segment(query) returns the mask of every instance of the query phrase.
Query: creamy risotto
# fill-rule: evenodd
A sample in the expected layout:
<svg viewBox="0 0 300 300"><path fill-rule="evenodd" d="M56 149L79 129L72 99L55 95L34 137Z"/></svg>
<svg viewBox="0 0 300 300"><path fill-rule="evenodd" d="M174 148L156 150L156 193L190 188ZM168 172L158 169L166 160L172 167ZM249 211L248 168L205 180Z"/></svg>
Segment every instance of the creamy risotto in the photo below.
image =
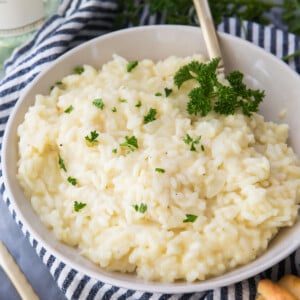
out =
<svg viewBox="0 0 300 300"><path fill-rule="evenodd" d="M201 280L221 274L235 267L252 261L264 251L275 234L283 227L292 225L296 221L299 203L300 173L299 161L291 148L287 146L288 126L265 121L261 115L254 113L250 118L240 113L224 116L211 112L205 117L191 117L186 110L189 92L194 83L189 80L178 91L173 82L174 74L181 66L193 60L204 61L203 57L198 55L184 58L170 57L157 63L147 60L140 61L128 71L128 61L115 55L112 60L104 65L99 71L87 65L76 74L67 76L55 84L49 95L38 95L34 105L30 108L18 130L19 146L18 178L26 194L43 223L53 230L58 239L72 246L79 248L82 254L102 268L122 272L135 272L142 279L170 282L180 279L190 281Z"/></svg>

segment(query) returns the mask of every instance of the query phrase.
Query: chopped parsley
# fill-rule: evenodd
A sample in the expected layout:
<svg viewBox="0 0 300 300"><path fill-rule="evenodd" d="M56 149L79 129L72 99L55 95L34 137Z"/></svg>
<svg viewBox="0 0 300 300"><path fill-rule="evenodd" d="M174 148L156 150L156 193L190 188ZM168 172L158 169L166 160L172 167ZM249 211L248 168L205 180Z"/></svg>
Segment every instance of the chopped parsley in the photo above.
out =
<svg viewBox="0 0 300 300"><path fill-rule="evenodd" d="M132 205L135 210L136 211L141 213L145 213L147 210L147 204L141 203L140 205L136 204Z"/></svg>
<svg viewBox="0 0 300 300"><path fill-rule="evenodd" d="M156 118L157 110L153 108L150 108L150 109L147 114L147 115L144 116L144 124L146 124L155 120L156 120Z"/></svg>
<svg viewBox="0 0 300 300"><path fill-rule="evenodd" d="M63 111L66 113L71 113L69 112L73 111L74 107L71 105Z"/></svg>
<svg viewBox="0 0 300 300"><path fill-rule="evenodd" d="M58 161L59 167L65 171L66 173L67 170L63 160L61 156L60 155L59 153L58 157Z"/></svg>
<svg viewBox="0 0 300 300"><path fill-rule="evenodd" d="M192 223L196 221L198 217L195 215L191 214L187 214L185 215L186 217L187 218L182 221L185 223L191 222Z"/></svg>
<svg viewBox="0 0 300 300"><path fill-rule="evenodd" d="M196 149L195 145L199 144L201 139L201 136L198 136L198 137L194 139L188 134L187 134L184 140L183 140L185 144L190 145L190 151L196 151ZM202 149L203 148L205 147L202 145L201 144L201 148L202 150L202 151L205 149Z"/></svg>
<svg viewBox="0 0 300 300"><path fill-rule="evenodd" d="M84 67L82 66L78 66L74 68L73 71L74 73L79 75L83 73L84 71Z"/></svg>
<svg viewBox="0 0 300 300"><path fill-rule="evenodd" d="M161 168L155 168L155 171L159 173L165 173L165 169Z"/></svg>
<svg viewBox="0 0 300 300"><path fill-rule="evenodd" d="M166 88L164 89L165 93L166 98L167 97L172 93L172 89Z"/></svg>
<svg viewBox="0 0 300 300"><path fill-rule="evenodd" d="M88 204L81 202L75 201L74 204L74 211L77 212L78 212L86 206Z"/></svg>
<svg viewBox="0 0 300 300"><path fill-rule="evenodd" d="M136 137L134 136L128 137L130 136L126 136L125 138L125 142L121 143L120 146L126 147L128 148L128 152L132 152L137 149L138 149L138 141Z"/></svg>
<svg viewBox="0 0 300 300"><path fill-rule="evenodd" d="M126 69L127 67L127 72L131 72L133 69L137 67L138 63L138 61L133 61L128 63Z"/></svg>
<svg viewBox="0 0 300 300"><path fill-rule="evenodd" d="M112 112L117 112L117 108L115 107L113 107L112 110Z"/></svg>
<svg viewBox="0 0 300 300"><path fill-rule="evenodd" d="M58 82L54 82L56 83L50 87L50 90L53 90L55 86L63 86L63 82L61 81L56 81Z"/></svg>
<svg viewBox="0 0 300 300"><path fill-rule="evenodd" d="M154 94L156 95L154 96L162 96L162 93L158 92Z"/></svg>
<svg viewBox="0 0 300 300"><path fill-rule="evenodd" d="M92 132L91 130L90 135L85 136L85 140L91 144L95 145L96 144L98 143L97 137L98 139L99 133L95 130L93 131Z"/></svg>
<svg viewBox="0 0 300 300"><path fill-rule="evenodd" d="M112 153L116 154L117 152L117 148L114 148L112 151Z"/></svg>
<svg viewBox="0 0 300 300"><path fill-rule="evenodd" d="M75 186L76 184L77 186L77 179L70 176L67 178L67 180L68 182Z"/></svg>
<svg viewBox="0 0 300 300"><path fill-rule="evenodd" d="M103 110L104 106L104 103L102 99L101 98L97 98L95 99L94 99L92 103L93 103L93 105L102 110Z"/></svg>
<svg viewBox="0 0 300 300"><path fill-rule="evenodd" d="M205 116L212 110L220 114L227 115L233 114L240 108L244 115L251 116L252 112L257 112L259 104L263 101L265 91L250 89L243 83L243 74L238 71L234 71L227 75L226 78L230 85L225 85L218 80L217 73L217 69L220 59L221 58L216 58L207 63L202 63L194 61L180 68L176 73L174 77L174 83L179 89L184 82L192 79L197 81L199 85L191 90L189 94L190 99L187 105L187 110L189 114L194 115L200 114L201 116Z"/></svg>
<svg viewBox="0 0 300 300"><path fill-rule="evenodd" d="M136 107L138 108L142 106L142 102L140 101L138 101L135 106Z"/></svg>
<svg viewBox="0 0 300 300"><path fill-rule="evenodd" d="M120 98L117 100L122 103L126 103L128 101L126 99Z"/></svg>

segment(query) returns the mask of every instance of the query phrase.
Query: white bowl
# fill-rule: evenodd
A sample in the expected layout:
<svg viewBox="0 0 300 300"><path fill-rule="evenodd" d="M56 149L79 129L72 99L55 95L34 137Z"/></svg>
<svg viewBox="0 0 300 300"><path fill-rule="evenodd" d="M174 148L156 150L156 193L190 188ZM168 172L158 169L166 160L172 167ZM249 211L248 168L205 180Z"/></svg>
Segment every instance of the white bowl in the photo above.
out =
<svg viewBox="0 0 300 300"><path fill-rule="evenodd" d="M173 283L165 283L147 282L137 279L135 275L114 273L108 272L97 267L79 254L79 251L57 241L52 232L45 228L31 207L30 202L26 199L16 178L17 166L17 127L23 121L24 115L29 106L33 104L34 96L39 93L47 93L52 83L71 73L74 67L83 64L91 64L97 68L112 58L112 54L116 53L130 60L149 58L155 60L166 58L171 55L186 56L197 53L207 54L200 29L196 27L159 25L155 26L139 27L116 32L97 38L74 49L53 62L51 66L36 78L23 94L16 105L7 125L3 143L2 158L5 187L18 216L26 226L33 237L52 254L73 268L89 276L110 284L131 289L151 292L178 293L201 291L228 285L250 277L270 267L286 257L300 246L300 220L293 227L282 230L271 243L267 251L255 261L220 276L200 282L190 283L183 282ZM300 77L281 61L275 57L250 43L226 34L220 34L220 41L226 67L228 71L237 69L245 73L245 80L250 87L264 89L266 93L266 97L261 107L261 112L267 120L289 123L290 128L290 136L289 143L300 157L300 120L299 116L300 106ZM284 109L288 109L285 118L281 121L277 114Z"/></svg>

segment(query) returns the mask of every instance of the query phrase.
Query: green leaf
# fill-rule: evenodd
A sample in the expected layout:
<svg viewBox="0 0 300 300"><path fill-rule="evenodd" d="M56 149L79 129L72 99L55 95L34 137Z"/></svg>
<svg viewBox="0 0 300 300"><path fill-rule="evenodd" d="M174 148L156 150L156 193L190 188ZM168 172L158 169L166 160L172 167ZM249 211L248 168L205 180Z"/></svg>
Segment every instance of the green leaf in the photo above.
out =
<svg viewBox="0 0 300 300"><path fill-rule="evenodd" d="M74 68L73 71L75 74L81 75L84 71L84 67L82 66L78 66Z"/></svg>
<svg viewBox="0 0 300 300"><path fill-rule="evenodd" d="M84 208L87 204L82 202L75 201L74 204L74 211L77 212L78 212Z"/></svg>
<svg viewBox="0 0 300 300"><path fill-rule="evenodd" d="M141 203L140 205L136 204L133 205L133 207L135 210L136 211L141 213L145 213L147 210L147 204Z"/></svg>
<svg viewBox="0 0 300 300"><path fill-rule="evenodd" d="M95 130L93 131L92 132L91 130L90 135L85 136L85 140L91 144L92 144L94 145L98 143L97 139L99 135L99 133Z"/></svg>
<svg viewBox="0 0 300 300"><path fill-rule="evenodd" d="M63 111L66 113L71 113L69 112L73 111L74 107L71 105Z"/></svg>
<svg viewBox="0 0 300 300"><path fill-rule="evenodd" d="M185 215L186 217L187 218L183 220L184 223L188 223L188 222L192 223L196 221L198 217L198 216L191 214L187 214Z"/></svg>
<svg viewBox="0 0 300 300"><path fill-rule="evenodd" d="M64 162L59 153L58 157L58 161L59 167L65 171L66 173L67 171L67 170Z"/></svg>
<svg viewBox="0 0 300 300"><path fill-rule="evenodd" d="M132 70L138 66L138 61L133 61L128 63L126 69L127 67L127 72L131 72Z"/></svg>
<svg viewBox="0 0 300 300"><path fill-rule="evenodd" d="M150 108L147 114L147 115L144 116L144 124L146 124L155 120L156 120L156 118L157 110L153 108Z"/></svg>
<svg viewBox="0 0 300 300"><path fill-rule="evenodd" d="M104 106L105 106L103 100L101 98L97 98L95 99L94 99L92 103L93 103L93 105L102 110L103 110Z"/></svg>
<svg viewBox="0 0 300 300"><path fill-rule="evenodd" d="M134 136L126 136L125 138L125 142L121 143L120 146L126 147L128 148L128 152L132 152L137 149L138 149L138 141L136 137Z"/></svg>
<svg viewBox="0 0 300 300"><path fill-rule="evenodd" d="M75 186L76 184L77 186L77 179L70 176L67 178L67 180L68 182Z"/></svg>

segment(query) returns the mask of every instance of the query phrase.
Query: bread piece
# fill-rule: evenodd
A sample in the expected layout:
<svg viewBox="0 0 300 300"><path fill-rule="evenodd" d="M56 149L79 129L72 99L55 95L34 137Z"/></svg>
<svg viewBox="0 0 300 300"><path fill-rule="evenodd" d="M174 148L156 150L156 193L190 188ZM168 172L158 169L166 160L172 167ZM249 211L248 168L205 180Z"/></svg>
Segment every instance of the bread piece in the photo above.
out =
<svg viewBox="0 0 300 300"><path fill-rule="evenodd" d="M262 279L258 284L257 290L260 298L257 299L266 300L298 300L296 297L289 292L283 287L276 283L275 283L268 279Z"/></svg>
<svg viewBox="0 0 300 300"><path fill-rule="evenodd" d="M285 275L280 279L278 283L279 285L287 290L296 297L297 300L300 300L300 278L294 275Z"/></svg>

